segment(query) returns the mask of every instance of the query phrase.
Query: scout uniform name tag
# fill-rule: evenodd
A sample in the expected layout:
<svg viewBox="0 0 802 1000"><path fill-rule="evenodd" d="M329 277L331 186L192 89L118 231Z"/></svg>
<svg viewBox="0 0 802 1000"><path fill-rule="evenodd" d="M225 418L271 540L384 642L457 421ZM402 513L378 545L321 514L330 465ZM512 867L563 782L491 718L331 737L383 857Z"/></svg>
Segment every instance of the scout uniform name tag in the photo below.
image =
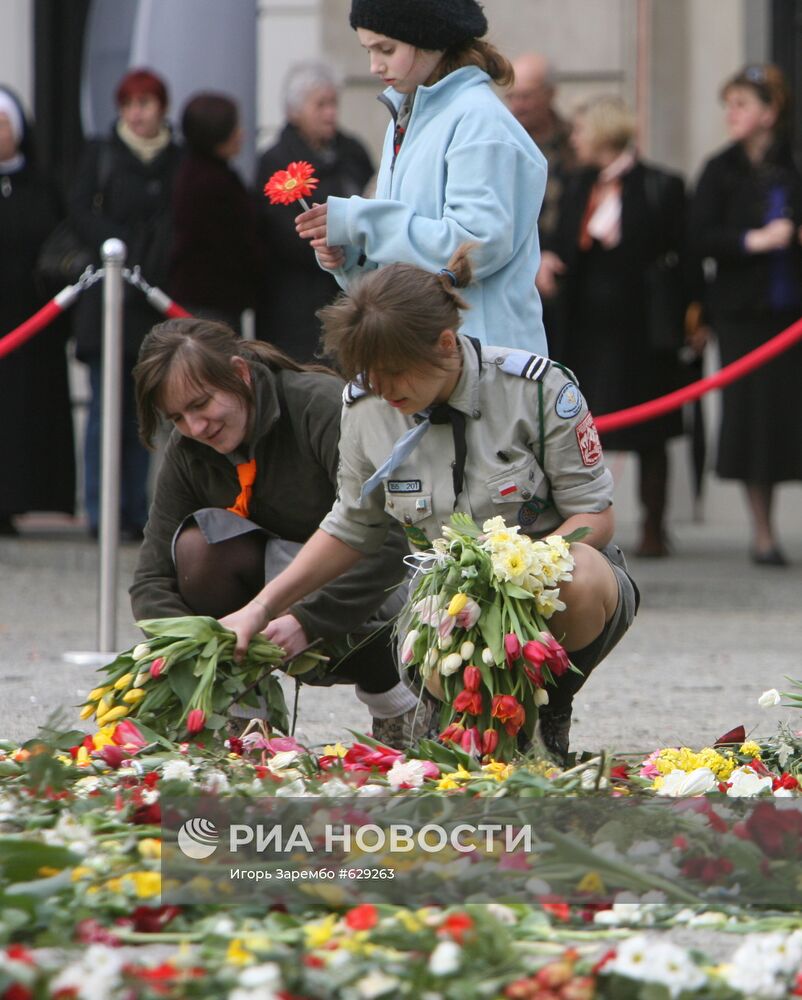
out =
<svg viewBox="0 0 802 1000"><path fill-rule="evenodd" d="M422 488L422 481L418 479L410 480L388 480L386 484L386 488L389 493L398 494L408 494L421 492Z"/></svg>

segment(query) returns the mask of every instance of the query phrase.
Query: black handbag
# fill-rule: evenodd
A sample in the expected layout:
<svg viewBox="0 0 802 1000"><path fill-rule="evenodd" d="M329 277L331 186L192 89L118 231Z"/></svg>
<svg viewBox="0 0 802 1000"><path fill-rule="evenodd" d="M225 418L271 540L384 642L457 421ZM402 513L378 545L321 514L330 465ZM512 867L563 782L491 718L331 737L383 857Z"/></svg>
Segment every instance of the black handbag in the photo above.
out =
<svg viewBox="0 0 802 1000"><path fill-rule="evenodd" d="M669 250L647 265L645 272L645 290L647 314L647 329L650 345L654 351L677 353L685 343L685 316L688 303L683 272L679 255L675 250ZM659 219L663 202L661 195L663 174L651 167L645 173L644 178L647 200L655 217Z"/></svg>
<svg viewBox="0 0 802 1000"><path fill-rule="evenodd" d="M35 267L35 275L45 290L57 292L66 285L75 283L87 267L95 263L97 259L97 250L89 247L77 233L70 219L63 219L46 238L40 248ZM92 212L99 213L103 209L104 191L111 173L113 152L109 144L104 142L100 148L98 159L97 190L92 203Z"/></svg>

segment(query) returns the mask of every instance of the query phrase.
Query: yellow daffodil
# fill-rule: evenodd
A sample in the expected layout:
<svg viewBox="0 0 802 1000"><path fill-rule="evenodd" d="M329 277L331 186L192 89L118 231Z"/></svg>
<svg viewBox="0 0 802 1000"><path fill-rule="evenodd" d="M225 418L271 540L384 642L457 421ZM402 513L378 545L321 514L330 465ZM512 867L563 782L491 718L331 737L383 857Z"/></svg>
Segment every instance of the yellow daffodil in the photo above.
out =
<svg viewBox="0 0 802 1000"><path fill-rule="evenodd" d="M457 789L462 787L459 780L452 774L446 774L437 781L436 788L440 791L445 791Z"/></svg>
<svg viewBox="0 0 802 1000"><path fill-rule="evenodd" d="M120 882L127 889L132 889L138 898L148 898L159 895L161 891L161 876L159 872L143 871L135 871L127 874L121 877Z"/></svg>
<svg viewBox="0 0 802 1000"><path fill-rule="evenodd" d="M244 948L241 940L237 938L230 942L226 955L226 961L231 964L238 965L243 965L248 964L254 961L254 955Z"/></svg>
<svg viewBox="0 0 802 1000"><path fill-rule="evenodd" d="M511 776L515 770L514 766L510 764L505 764L501 762L493 760L482 766L482 771L491 776L496 780L500 782L505 780Z"/></svg>
<svg viewBox="0 0 802 1000"><path fill-rule="evenodd" d="M414 914L410 911L405 909L396 913L396 919L409 933L417 933L425 929L425 924Z"/></svg>
<svg viewBox="0 0 802 1000"><path fill-rule="evenodd" d="M160 839L156 838L143 838L137 845L140 856L145 859L150 860L158 860L161 856L162 843Z"/></svg>
<svg viewBox="0 0 802 1000"><path fill-rule="evenodd" d="M606 889L603 881L598 872L590 871L585 874L577 884L576 888L579 892L597 895L605 893Z"/></svg>
<svg viewBox="0 0 802 1000"><path fill-rule="evenodd" d="M315 949L324 946L331 938L338 920L337 914L333 913L326 916L323 920L305 925L304 929L306 946L309 949Z"/></svg>

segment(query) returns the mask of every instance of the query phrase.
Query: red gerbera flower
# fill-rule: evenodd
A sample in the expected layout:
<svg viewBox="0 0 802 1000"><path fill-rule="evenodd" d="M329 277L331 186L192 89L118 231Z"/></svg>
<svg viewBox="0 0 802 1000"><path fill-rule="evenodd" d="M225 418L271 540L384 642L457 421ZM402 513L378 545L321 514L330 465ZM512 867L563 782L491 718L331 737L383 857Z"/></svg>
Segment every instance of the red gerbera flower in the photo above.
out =
<svg viewBox="0 0 802 1000"><path fill-rule="evenodd" d="M269 198L271 204L279 204L288 205L300 200L308 211L308 205L303 200L311 195L318 184L318 179L314 177L314 167L306 161L296 161L289 164L286 170L278 170L270 178L264 187L264 195Z"/></svg>

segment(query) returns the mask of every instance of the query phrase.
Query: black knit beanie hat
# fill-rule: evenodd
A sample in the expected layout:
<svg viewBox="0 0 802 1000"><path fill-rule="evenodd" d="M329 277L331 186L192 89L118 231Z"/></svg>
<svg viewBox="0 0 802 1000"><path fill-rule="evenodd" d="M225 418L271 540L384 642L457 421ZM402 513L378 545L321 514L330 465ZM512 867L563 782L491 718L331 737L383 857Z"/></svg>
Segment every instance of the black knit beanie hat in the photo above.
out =
<svg viewBox="0 0 802 1000"><path fill-rule="evenodd" d="M488 31L488 24L480 4L475 0L352 0L350 23L352 28L363 28L422 49L433 50L444 50L472 39L482 37Z"/></svg>

